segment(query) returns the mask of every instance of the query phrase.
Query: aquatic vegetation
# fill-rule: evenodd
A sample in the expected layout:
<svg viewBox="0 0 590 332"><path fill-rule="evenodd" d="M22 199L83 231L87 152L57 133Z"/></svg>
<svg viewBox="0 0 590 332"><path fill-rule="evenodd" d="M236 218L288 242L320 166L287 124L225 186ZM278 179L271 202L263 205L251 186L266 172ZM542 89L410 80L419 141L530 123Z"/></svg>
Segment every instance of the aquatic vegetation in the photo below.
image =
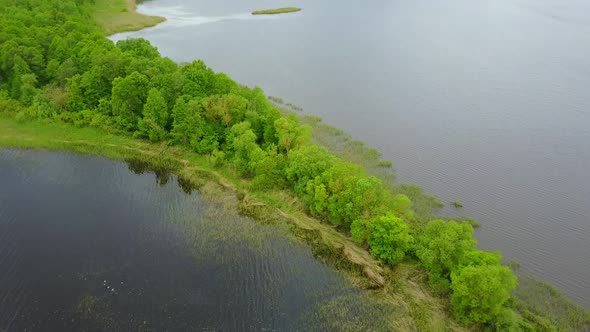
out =
<svg viewBox="0 0 590 332"><path fill-rule="evenodd" d="M590 313L576 305L568 299L554 287L547 283L529 276L519 278L519 283L515 290L515 306L520 313L534 326L540 331L549 331L553 330L564 331L586 331L590 329Z"/></svg>
<svg viewBox="0 0 590 332"><path fill-rule="evenodd" d="M260 15L279 14L288 13L292 12L296 12L301 10L301 8L291 7L285 7L281 8L273 9L261 10L257 10L252 12L252 15Z"/></svg>

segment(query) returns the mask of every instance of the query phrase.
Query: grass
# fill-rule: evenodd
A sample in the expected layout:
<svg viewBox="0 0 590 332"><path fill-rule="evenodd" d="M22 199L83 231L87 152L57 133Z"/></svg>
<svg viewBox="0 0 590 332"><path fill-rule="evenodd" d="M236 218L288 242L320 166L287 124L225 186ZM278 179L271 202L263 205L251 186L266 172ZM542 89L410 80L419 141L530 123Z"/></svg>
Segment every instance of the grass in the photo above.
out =
<svg viewBox="0 0 590 332"><path fill-rule="evenodd" d="M572 302L556 289L552 285L529 276L519 277L519 283L514 293L517 310L528 320L532 322L539 331L551 331L551 323L559 331L590 331L590 313Z"/></svg>
<svg viewBox="0 0 590 332"><path fill-rule="evenodd" d="M156 16L148 16L136 12L137 0L96 0L94 13L95 19L106 35L110 35L121 32L130 31L135 31L154 26L166 20L164 17Z"/></svg>
<svg viewBox="0 0 590 332"><path fill-rule="evenodd" d="M294 236L309 245L315 257L340 270L347 279L364 291L370 299L387 310L386 320L391 330L450 331L466 331L450 317L447 300L430 293L424 270L412 263L400 264L394 268L384 267L350 239L330 225L321 222L306 215L298 198L288 191L274 190L259 191L251 189L249 181L242 179L229 167L218 167L209 162L208 157L196 154L183 148L145 142L128 136L114 135L91 128L78 128L72 125L47 121L20 122L5 114L0 114L0 147L7 147L28 149L66 150L86 154L100 155L113 159L134 161L129 167L140 171L143 167L142 162L166 176L163 169L167 169L178 176L185 187L196 187L206 195L212 181L225 192L216 196L225 198L230 206L259 221L286 225ZM227 196L236 198L227 200Z"/></svg>
<svg viewBox="0 0 590 332"><path fill-rule="evenodd" d="M271 9L261 10L257 10L252 12L252 15L265 15L280 14L293 12L297 12L301 10L301 8L291 7L282 7L284 8Z"/></svg>

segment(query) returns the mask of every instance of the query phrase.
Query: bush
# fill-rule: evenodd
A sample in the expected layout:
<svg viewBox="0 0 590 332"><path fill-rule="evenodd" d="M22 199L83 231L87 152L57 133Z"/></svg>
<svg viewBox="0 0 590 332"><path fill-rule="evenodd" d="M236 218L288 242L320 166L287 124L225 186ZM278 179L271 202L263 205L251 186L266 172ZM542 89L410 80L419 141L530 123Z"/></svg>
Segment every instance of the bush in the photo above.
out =
<svg viewBox="0 0 590 332"><path fill-rule="evenodd" d="M368 242L370 246L370 251L372 255L390 264L395 264L401 261L404 257L405 253L409 250L413 243L414 239L409 233L409 228L405 222L400 218L392 214L388 214L385 216L379 217L374 219L370 226L371 231L369 237Z"/></svg>
<svg viewBox="0 0 590 332"><path fill-rule="evenodd" d="M451 301L454 311L460 321L467 323L471 322L480 323L487 323L491 322L503 313L503 305L510 297L511 292L516 286L517 279L509 268L504 266L492 265L484 266L467 266L451 274L451 288L452 290Z"/></svg>
<svg viewBox="0 0 590 332"><path fill-rule="evenodd" d="M370 224L371 226L371 221L366 219L358 219L353 221L351 225L351 236L354 242L362 245L366 244L368 240L371 233Z"/></svg>
<svg viewBox="0 0 590 332"><path fill-rule="evenodd" d="M422 264L429 272L430 283L436 291L441 292L447 291L450 273L454 269L463 261L466 254L475 249L476 241L473 237L473 228L468 224L460 224L453 221L447 222L440 220L432 220L426 227L425 232L420 238L416 250L416 254Z"/></svg>

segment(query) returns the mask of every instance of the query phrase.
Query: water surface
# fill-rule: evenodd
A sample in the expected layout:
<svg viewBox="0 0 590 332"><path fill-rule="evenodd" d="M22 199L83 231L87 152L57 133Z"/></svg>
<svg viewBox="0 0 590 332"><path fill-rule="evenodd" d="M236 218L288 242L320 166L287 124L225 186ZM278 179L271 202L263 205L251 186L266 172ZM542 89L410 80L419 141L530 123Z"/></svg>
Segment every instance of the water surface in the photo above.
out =
<svg viewBox="0 0 590 332"><path fill-rule="evenodd" d="M590 12L590 2L582 0L422 0L410 1L306 0L245 2L236 0L210 1L154 0L140 7L142 12L167 16L169 21L155 28L114 37L142 36L153 42L163 54L181 62L202 59L215 70L225 72L242 83L261 86L266 92L303 107L305 112L315 114L383 152L384 157L393 160L400 181L417 183L446 202L461 200L465 206L459 213L479 218L483 225L476 233L481 248L502 250L506 258L520 260L523 271L549 280L581 304L590 307L590 186ZM249 16L251 10L293 5L304 9L300 13L274 16Z"/></svg>
<svg viewBox="0 0 590 332"><path fill-rule="evenodd" d="M289 238L279 225L260 225L194 193L188 195L177 186L175 178L159 177L150 173L141 175L133 174L125 163L68 153L12 150L0 149L0 299L0 331L204 331L324 330L334 325L354 323L366 329L375 329L384 313L345 281L342 276L313 257L309 248Z"/></svg>

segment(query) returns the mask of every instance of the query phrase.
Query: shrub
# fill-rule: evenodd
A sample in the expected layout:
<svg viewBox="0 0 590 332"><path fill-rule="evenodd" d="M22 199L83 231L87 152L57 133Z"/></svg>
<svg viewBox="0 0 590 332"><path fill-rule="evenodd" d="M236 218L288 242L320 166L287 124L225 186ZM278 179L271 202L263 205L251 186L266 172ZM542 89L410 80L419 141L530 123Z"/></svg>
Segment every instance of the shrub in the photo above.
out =
<svg viewBox="0 0 590 332"><path fill-rule="evenodd" d="M453 309L459 320L466 323L470 322L481 323L489 323L502 314L503 305L510 297L511 291L515 288L517 279L509 268L504 266L492 265L484 266L467 266L451 274L451 288L452 290L451 301Z"/></svg>
<svg viewBox="0 0 590 332"><path fill-rule="evenodd" d="M368 241L371 254L379 259L391 264L395 264L399 262L403 259L406 252L412 246L414 239L409 233L409 228L405 222L400 218L392 214L385 215L374 219L370 227L371 230Z"/></svg>

